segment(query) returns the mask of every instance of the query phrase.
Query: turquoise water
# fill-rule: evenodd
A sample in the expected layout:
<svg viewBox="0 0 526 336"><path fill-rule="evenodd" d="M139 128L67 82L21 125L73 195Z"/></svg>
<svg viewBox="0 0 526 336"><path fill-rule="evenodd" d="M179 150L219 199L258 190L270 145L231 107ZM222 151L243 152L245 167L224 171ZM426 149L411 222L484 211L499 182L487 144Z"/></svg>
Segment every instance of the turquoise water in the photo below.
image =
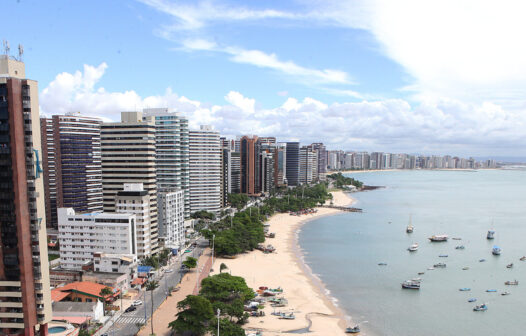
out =
<svg viewBox="0 0 526 336"><path fill-rule="evenodd" d="M365 330L362 334L393 335L526 335L526 262L518 261L526 252L526 171L489 170L485 171L406 171L354 174L367 184L387 186L383 189L351 194L359 201L354 205L364 209L364 213L347 213L321 218L306 224L299 233L299 243L305 254L305 261L320 278L338 302ZM416 277L423 278L420 290L401 290L401 282ZM462 237L460 241L450 239L447 243L430 243L427 238L434 234L447 234L451 237ZM488 303L488 312L472 312L476 303ZM404 232L411 216L415 229L413 235ZM495 244L502 248L502 256L493 256L490 251ZM447 263L447 268L431 270L426 269L439 262ZM489 228L497 231L493 242L485 238ZM415 241L421 246L417 252L411 253L406 250ZM505 281L519 279L519 286L504 286ZM478 299L475 304L466 302L471 296ZM485 293L486 289L497 289L498 293ZM465 250L455 250L456 245L465 245ZM500 296L503 290L509 291L512 295ZM458 288L472 288L467 292L460 292ZM505 266L513 261L514 267L509 269ZM448 258L439 258L439 254L448 254ZM378 266L378 262L386 262L388 266ZM424 276L416 274L425 270ZM483 257L487 262L479 262ZM470 270L462 270L466 265Z"/></svg>
<svg viewBox="0 0 526 336"><path fill-rule="evenodd" d="M59 326L55 326L57 327L52 327L48 329L48 332L51 334L61 333L67 330L67 328L65 327Z"/></svg>

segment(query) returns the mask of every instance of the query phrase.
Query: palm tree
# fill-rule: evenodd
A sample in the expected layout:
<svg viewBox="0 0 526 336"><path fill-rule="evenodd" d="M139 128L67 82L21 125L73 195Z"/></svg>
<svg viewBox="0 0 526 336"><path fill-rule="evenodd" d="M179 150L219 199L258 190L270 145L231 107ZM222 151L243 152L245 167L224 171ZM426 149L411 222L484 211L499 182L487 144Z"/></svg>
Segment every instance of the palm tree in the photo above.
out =
<svg viewBox="0 0 526 336"><path fill-rule="evenodd" d="M154 314L154 301L153 292L157 287L158 289L159 285L158 281L150 280L145 283L146 291L150 291L151 295L151 335L154 335L153 312Z"/></svg>
<svg viewBox="0 0 526 336"><path fill-rule="evenodd" d="M108 287L105 287L100 290L99 294L102 298L103 305L104 307L104 311L106 311L106 297L109 295L113 294L113 293L112 289Z"/></svg>

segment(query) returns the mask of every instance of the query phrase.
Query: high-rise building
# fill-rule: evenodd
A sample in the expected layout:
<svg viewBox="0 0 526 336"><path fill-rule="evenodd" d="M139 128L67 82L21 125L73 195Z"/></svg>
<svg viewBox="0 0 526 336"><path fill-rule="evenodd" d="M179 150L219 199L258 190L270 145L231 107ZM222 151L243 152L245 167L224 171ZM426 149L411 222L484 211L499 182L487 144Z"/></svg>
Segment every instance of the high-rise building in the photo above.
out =
<svg viewBox="0 0 526 336"><path fill-rule="evenodd" d="M253 135L251 136L242 136L240 143L241 171L241 192L253 196L259 196L261 193L261 167L260 144L257 136Z"/></svg>
<svg viewBox="0 0 526 336"><path fill-rule="evenodd" d="M309 184L313 182L313 181L317 179L317 171L318 167L317 156L317 151L312 149L311 147L305 146L300 149L300 154L299 164L300 168L299 177L299 184Z"/></svg>
<svg viewBox="0 0 526 336"><path fill-rule="evenodd" d="M190 164L190 212L193 213L197 211L204 210L218 214L221 207L221 192L220 188L221 178L221 150L219 136L219 132L213 130L211 126L202 125L199 130L193 130L189 132Z"/></svg>
<svg viewBox="0 0 526 336"><path fill-rule="evenodd" d="M232 193L232 182L231 177L232 161L231 157L232 153L230 149L226 147L222 147L221 164L222 162L221 173L221 207L226 207L228 202L228 194Z"/></svg>
<svg viewBox="0 0 526 336"><path fill-rule="evenodd" d="M276 145L276 149L274 159L274 177L275 185L278 187L287 186L286 171L286 144L281 143Z"/></svg>
<svg viewBox="0 0 526 336"><path fill-rule="evenodd" d="M50 118L41 118L42 151L45 188L46 216L48 227L57 228L57 208L71 208L79 212L87 212L102 211L103 207L100 126L102 121L97 118L82 116L78 113L69 113L65 115L54 115Z"/></svg>
<svg viewBox="0 0 526 336"><path fill-rule="evenodd" d="M185 218L190 216L189 173L189 138L188 119L180 115L165 108L157 108L153 109L143 109L143 120L152 117L155 123L156 155L156 163L157 185L158 192L167 192L179 190L184 190L184 200Z"/></svg>
<svg viewBox="0 0 526 336"><path fill-rule="evenodd" d="M317 151L317 160L318 166L317 168L318 174L323 174L327 172L327 151L325 145L322 143L314 143L309 146L309 147L313 148L312 149Z"/></svg>
<svg viewBox="0 0 526 336"><path fill-rule="evenodd" d="M141 112L122 112L121 116L122 122L102 123L101 130L102 165L103 191L103 200L104 212L114 212L116 208L116 195L122 191L125 184L134 183L142 183L144 190L148 195L149 201L148 227L143 228L144 232L148 231L148 246L142 249L144 255L149 255L157 252L158 246L157 192L156 175L156 157L155 128L154 122L151 117L144 121ZM141 252L141 245L137 247ZM138 227L138 236L140 231Z"/></svg>
<svg viewBox="0 0 526 336"><path fill-rule="evenodd" d="M115 195L115 212L122 214L131 214L135 215L136 233L137 257L141 259L152 255L158 251L158 232L157 225L152 226L151 209L151 196L147 190L145 190L142 183L125 183L122 190Z"/></svg>
<svg viewBox="0 0 526 336"><path fill-rule="evenodd" d="M97 252L114 254L137 255L136 231L135 216L131 214L123 214L96 212L84 213L78 213L72 208L57 208L58 218L58 225L60 248L60 264L63 269L82 270L82 266L89 262L93 262L93 255Z"/></svg>
<svg viewBox="0 0 526 336"><path fill-rule="evenodd" d="M300 164L300 146L299 142L286 142L286 177L288 186L299 186Z"/></svg>
<svg viewBox="0 0 526 336"><path fill-rule="evenodd" d="M7 55L0 55L0 219L0 288L0 335L47 335L47 324L52 318L46 227L43 178L41 164L42 156L37 82L25 78L25 66L22 62L12 59Z"/></svg>
<svg viewBox="0 0 526 336"><path fill-rule="evenodd" d="M231 193L241 193L241 157L239 152L231 152L231 168L230 172L231 188Z"/></svg>
<svg viewBox="0 0 526 336"><path fill-rule="evenodd" d="M176 191L159 193L157 204L159 211L158 215L159 221L159 239L162 239L164 247L172 249L180 249L184 247L185 242L184 219L184 194L183 190L178 190Z"/></svg>
<svg viewBox="0 0 526 336"><path fill-rule="evenodd" d="M261 152L260 157L261 155L260 163L261 161L261 175L260 179L261 183L261 191L265 193L269 193L273 190L275 186L274 173L274 161L275 153L274 155L275 147L273 151L267 150Z"/></svg>

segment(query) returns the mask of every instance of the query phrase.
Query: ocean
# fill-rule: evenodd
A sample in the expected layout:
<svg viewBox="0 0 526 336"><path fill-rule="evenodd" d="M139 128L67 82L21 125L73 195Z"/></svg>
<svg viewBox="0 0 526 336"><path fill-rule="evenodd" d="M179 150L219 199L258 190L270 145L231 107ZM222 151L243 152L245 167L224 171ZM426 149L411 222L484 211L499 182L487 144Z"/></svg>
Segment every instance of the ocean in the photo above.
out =
<svg viewBox="0 0 526 336"><path fill-rule="evenodd" d="M394 171L348 174L370 185L386 186L376 190L351 194L357 201L353 206L363 208L363 213L345 213L317 219L305 224L299 234L299 244L304 254L305 262L323 282L333 298L362 328L362 335L391 335L395 336L440 335L526 335L526 261L518 261L526 252L526 171L496 170L473 171ZM401 281L422 277L421 290L405 290L401 288ZM448 234L450 239L444 243L430 243L427 238L439 234ZM484 312L473 312L473 306L487 302L488 310ZM494 244L502 248L501 256L493 256L491 251ZM406 250L412 243L419 243L419 250L411 253ZM486 234L491 228L496 231L494 240L486 240ZM408 235L405 230L410 218L415 231ZM440 261L447 264L446 268L427 269ZM519 280L519 286L505 286L504 281ZM486 289L496 289L498 293L487 293ZM458 245L465 245L465 250L454 249ZM511 295L501 296L502 291L509 291ZM468 298L476 298L477 302L469 303ZM471 291L459 291L460 288L471 288ZM447 254L448 258L440 258L440 254ZM458 236L463 240L451 240ZM505 267L512 262L513 268ZM383 261L387 266L378 266Z"/></svg>

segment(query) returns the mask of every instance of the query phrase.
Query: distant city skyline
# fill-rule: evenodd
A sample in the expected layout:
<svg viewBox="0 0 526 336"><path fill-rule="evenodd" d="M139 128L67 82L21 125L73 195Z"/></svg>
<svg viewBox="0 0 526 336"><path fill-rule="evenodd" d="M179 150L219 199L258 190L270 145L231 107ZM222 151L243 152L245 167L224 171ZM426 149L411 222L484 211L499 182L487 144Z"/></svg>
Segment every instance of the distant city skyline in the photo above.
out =
<svg viewBox="0 0 526 336"><path fill-rule="evenodd" d="M484 3L469 1L463 6L448 2L432 3L406 0L397 2L375 0L364 2L342 1L269 1L259 4L228 0L206 1L149 0L76 3L57 2L48 3L8 0L3 9L10 14L3 19L6 27L1 38L11 41L11 55L16 55L18 42L24 45L28 76L39 81L41 112L47 116L79 111L83 114L117 121L120 112L146 108L169 107L184 113L194 130L203 124L212 125L223 135L253 134L270 135L289 141L308 143L323 141L329 149L358 150L469 156L526 156L526 150L520 146L526 139L525 93L518 89L526 84L526 49L519 42L525 23L517 13L524 13L524 3ZM490 26L485 18L489 16L494 18ZM28 23L21 28L19 20Z"/></svg>

